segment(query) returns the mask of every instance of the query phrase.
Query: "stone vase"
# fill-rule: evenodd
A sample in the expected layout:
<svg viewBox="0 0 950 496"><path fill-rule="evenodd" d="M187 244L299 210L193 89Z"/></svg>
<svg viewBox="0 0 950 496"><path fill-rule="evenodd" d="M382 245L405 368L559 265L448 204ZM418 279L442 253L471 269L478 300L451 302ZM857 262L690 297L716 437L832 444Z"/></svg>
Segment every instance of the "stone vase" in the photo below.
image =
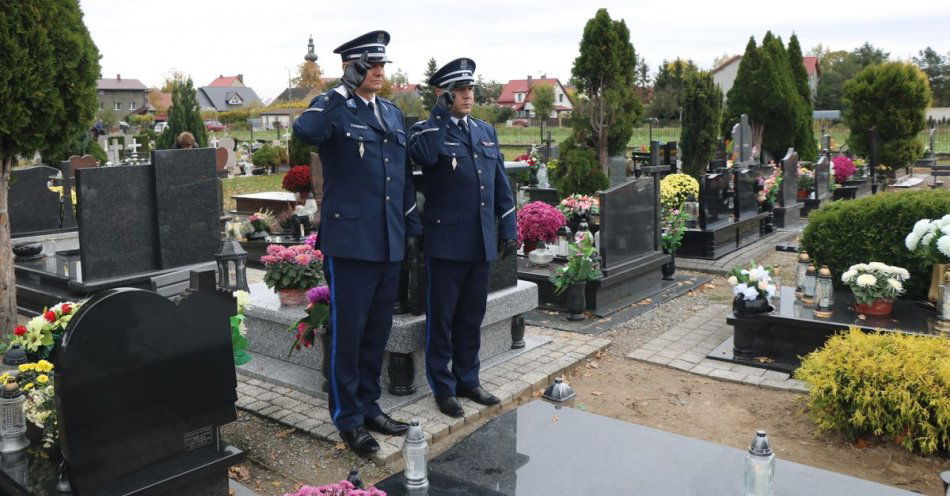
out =
<svg viewBox="0 0 950 496"><path fill-rule="evenodd" d="M855 312L861 314L873 316L887 316L891 314L893 305L893 301L888 299L878 299L870 304L855 303Z"/></svg>
<svg viewBox="0 0 950 496"><path fill-rule="evenodd" d="M586 318L584 313L586 309L586 281L572 284L567 290L566 299L566 304L569 314L567 319L571 321L580 321Z"/></svg>
<svg viewBox="0 0 950 496"><path fill-rule="evenodd" d="M670 255L670 261L666 263L661 266L662 278L664 280L671 281L675 280L675 273L676 269L675 260L675 250L672 251L672 253L665 249L664 248L663 252Z"/></svg>
<svg viewBox="0 0 950 496"><path fill-rule="evenodd" d="M305 290L297 289L279 289L277 291L280 302L282 306L299 306L306 305L308 301Z"/></svg>
<svg viewBox="0 0 950 496"><path fill-rule="evenodd" d="M942 284L944 277L947 271L950 270L950 264L938 264L933 264L931 283L928 292L928 300L933 303L936 303L938 299L938 288L940 284Z"/></svg>
<svg viewBox="0 0 950 496"><path fill-rule="evenodd" d="M766 298L760 294L755 300L747 300L740 294L735 297L733 301L733 312L738 315L750 315L771 312L773 309Z"/></svg>

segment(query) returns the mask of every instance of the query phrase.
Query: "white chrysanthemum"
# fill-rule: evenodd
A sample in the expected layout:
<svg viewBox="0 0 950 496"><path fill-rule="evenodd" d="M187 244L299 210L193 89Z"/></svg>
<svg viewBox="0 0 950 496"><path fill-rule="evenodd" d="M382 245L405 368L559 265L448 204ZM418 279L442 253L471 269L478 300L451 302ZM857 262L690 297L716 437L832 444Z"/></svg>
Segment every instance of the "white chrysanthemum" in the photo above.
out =
<svg viewBox="0 0 950 496"><path fill-rule="evenodd" d="M738 283L738 279L735 277L737 276L730 276L728 279L729 284L733 286L736 286Z"/></svg>
<svg viewBox="0 0 950 496"><path fill-rule="evenodd" d="M769 284L765 289L767 293L769 298L773 298L776 291L776 286L772 284Z"/></svg>
<svg viewBox="0 0 950 496"><path fill-rule="evenodd" d="M932 223L931 219L921 219L915 223L914 228L913 226L912 232L916 233L920 236L923 236L927 231L931 229Z"/></svg>
<svg viewBox="0 0 950 496"><path fill-rule="evenodd" d="M872 262L868 263L868 268L872 270L875 270L883 272L888 272L889 266L883 263L879 262Z"/></svg>
<svg viewBox="0 0 950 496"><path fill-rule="evenodd" d="M758 298L759 294L758 290L754 287L747 287L742 293L744 299L750 301L754 300Z"/></svg>
<svg viewBox="0 0 950 496"><path fill-rule="evenodd" d="M945 256L950 257L950 234L947 234L938 239L937 243L937 247L940 252Z"/></svg>
<svg viewBox="0 0 950 496"><path fill-rule="evenodd" d="M841 277L843 283L850 284L854 278L855 277L857 276L857 271L853 269L849 269L849 270L843 273Z"/></svg>
<svg viewBox="0 0 950 496"><path fill-rule="evenodd" d="M863 263L859 263L859 264L852 265L849 269L849 270L860 271L865 271L869 268L867 264Z"/></svg>
<svg viewBox="0 0 950 496"><path fill-rule="evenodd" d="M910 274L909 273L906 269L899 267L895 267L896 273L896 274L901 281L902 281L906 280L910 278Z"/></svg>
<svg viewBox="0 0 950 496"><path fill-rule="evenodd" d="M870 274L862 274L857 277L856 282L857 285L863 287L869 287L874 285L878 282L875 276Z"/></svg>
<svg viewBox="0 0 950 496"><path fill-rule="evenodd" d="M903 291L903 286L901 282L895 279L888 279L887 281L890 287L898 293L904 292Z"/></svg>
<svg viewBox="0 0 950 496"><path fill-rule="evenodd" d="M905 244L906 248L910 251L915 251L921 239L921 235L914 231L912 231L906 236L905 240Z"/></svg>
<svg viewBox="0 0 950 496"><path fill-rule="evenodd" d="M950 226L950 214L948 214L939 219L934 221L938 228L940 228L942 231L944 227Z"/></svg>
<svg viewBox="0 0 950 496"><path fill-rule="evenodd" d="M933 239L935 235L935 230L928 230L922 237L920 242L924 245L928 245Z"/></svg>
<svg viewBox="0 0 950 496"><path fill-rule="evenodd" d="M734 294L739 294L744 292L749 286L745 283L741 283L736 285L733 287Z"/></svg>

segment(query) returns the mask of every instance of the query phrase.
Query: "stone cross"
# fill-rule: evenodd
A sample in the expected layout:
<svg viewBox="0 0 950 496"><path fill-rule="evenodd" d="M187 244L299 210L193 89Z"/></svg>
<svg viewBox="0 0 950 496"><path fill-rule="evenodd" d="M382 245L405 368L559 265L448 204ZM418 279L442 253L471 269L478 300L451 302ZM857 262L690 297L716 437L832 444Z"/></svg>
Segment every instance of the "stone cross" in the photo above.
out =
<svg viewBox="0 0 950 496"><path fill-rule="evenodd" d="M827 154L831 152L831 138L830 134L823 134L821 137L822 153Z"/></svg>
<svg viewBox="0 0 950 496"><path fill-rule="evenodd" d="M109 146L109 158L112 165L118 165L120 162L120 151L124 149L123 145L119 145L118 141L113 141Z"/></svg>
<svg viewBox="0 0 950 496"><path fill-rule="evenodd" d="M137 154L139 149L142 145L138 143L137 142L135 138L133 138L131 144L129 144L126 148L131 151L131 153Z"/></svg>
<svg viewBox="0 0 950 496"><path fill-rule="evenodd" d="M747 114L742 114L739 123L735 124L732 130L732 136L734 145L733 159L735 164L745 163L753 160L752 147L752 131Z"/></svg>

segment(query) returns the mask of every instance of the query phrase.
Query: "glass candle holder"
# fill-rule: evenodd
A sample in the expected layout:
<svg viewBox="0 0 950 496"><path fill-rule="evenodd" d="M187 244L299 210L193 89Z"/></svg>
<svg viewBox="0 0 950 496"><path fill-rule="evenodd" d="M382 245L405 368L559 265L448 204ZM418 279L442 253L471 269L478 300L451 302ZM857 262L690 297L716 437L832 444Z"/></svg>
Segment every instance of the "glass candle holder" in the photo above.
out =
<svg viewBox="0 0 950 496"><path fill-rule="evenodd" d="M543 241L539 241L536 249L531 251L528 255L529 261L533 264L539 267L545 267L554 259L554 254Z"/></svg>
<svg viewBox="0 0 950 496"><path fill-rule="evenodd" d="M428 486L427 472L427 462L426 458L428 451L428 447L423 430L420 426L419 421L414 419L410 422L410 426L404 442L403 451L406 467L404 472L405 476L405 484L407 488L414 489L422 488Z"/></svg>
<svg viewBox="0 0 950 496"><path fill-rule="evenodd" d="M11 381L3 386L3 390L0 394L0 453L13 453L24 449L31 444L25 435L27 429L25 415L23 407L26 398L15 382Z"/></svg>
<svg viewBox="0 0 950 496"><path fill-rule="evenodd" d="M796 270L796 278L795 282L796 288L795 294L797 298L802 299L804 292L804 282L807 269L811 262L810 258L807 252L803 251L799 254Z"/></svg>
<svg viewBox="0 0 950 496"><path fill-rule="evenodd" d="M826 266L822 266L821 270L818 272L816 280L816 292L815 296L816 308L814 315L820 318L829 318L832 314L832 306L834 302L833 281L831 270Z"/></svg>
<svg viewBox="0 0 950 496"><path fill-rule="evenodd" d="M807 304L812 304L815 300L815 295L817 283L817 272L814 265L809 265L806 271L803 283L803 292L802 301Z"/></svg>
<svg viewBox="0 0 950 496"><path fill-rule="evenodd" d="M938 320L937 321L938 326L944 330L950 330L950 273L948 271L942 284L938 285L938 295L936 307Z"/></svg>

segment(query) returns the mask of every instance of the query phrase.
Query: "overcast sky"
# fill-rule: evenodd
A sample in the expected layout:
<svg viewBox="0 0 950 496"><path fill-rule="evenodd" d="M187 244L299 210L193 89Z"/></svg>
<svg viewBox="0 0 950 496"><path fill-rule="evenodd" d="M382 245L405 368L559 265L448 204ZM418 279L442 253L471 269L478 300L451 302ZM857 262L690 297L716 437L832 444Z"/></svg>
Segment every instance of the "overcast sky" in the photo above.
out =
<svg viewBox="0 0 950 496"><path fill-rule="evenodd" d="M820 43L835 49L851 49L866 41L890 51L892 57L908 59L928 44L942 54L950 53L950 9L946 0L904 0L900 2L837 0L804 0L777 2L759 0L701 1L606 1L591 3L576 0L432 2L284 0L233 0L226 2L191 0L80 0L86 23L99 50L103 77L137 78L148 86L158 86L173 67L193 77L197 86L207 85L215 76L240 74L262 99L273 99L288 83L288 71L303 61L308 37L313 34L320 65L326 76L340 76L340 56L331 53L336 46L370 30L385 29L392 35L388 55L394 62L386 70L403 69L414 83L422 78L427 60L433 56L440 64L461 56L473 57L482 76L501 81L545 74L567 81L585 24L599 7L607 7L612 18L624 18L631 32L631 40L638 54L646 58L653 72L663 59L690 58L707 70L720 54L741 54L750 35L759 40L769 28L786 40L795 31L805 51Z"/></svg>

